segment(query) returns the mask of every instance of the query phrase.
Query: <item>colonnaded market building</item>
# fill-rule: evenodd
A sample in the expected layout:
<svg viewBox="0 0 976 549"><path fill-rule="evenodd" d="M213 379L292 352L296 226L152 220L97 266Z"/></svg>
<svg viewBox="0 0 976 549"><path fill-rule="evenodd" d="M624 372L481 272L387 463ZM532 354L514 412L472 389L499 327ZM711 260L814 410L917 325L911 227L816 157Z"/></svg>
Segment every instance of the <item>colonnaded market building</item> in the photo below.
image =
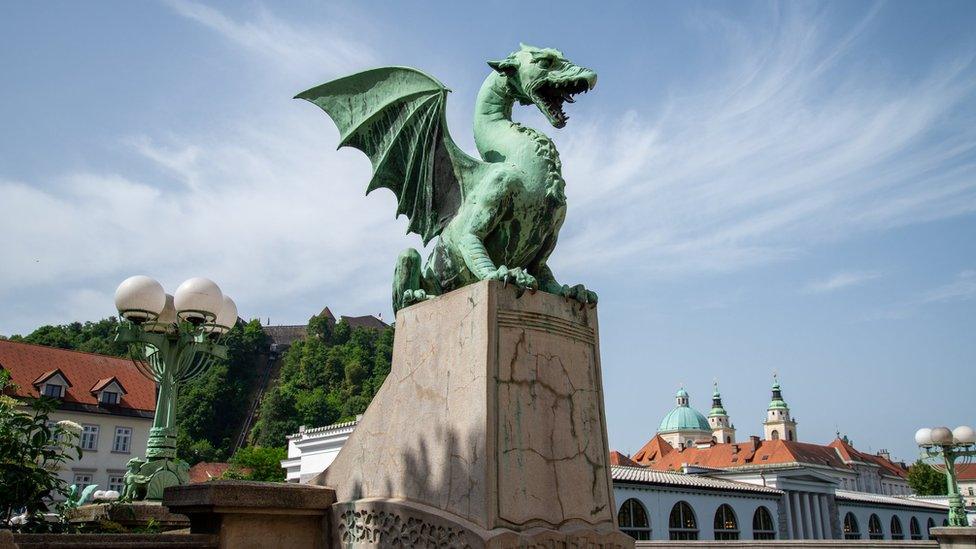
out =
<svg viewBox="0 0 976 549"><path fill-rule="evenodd" d="M713 405L707 417L691 406L689 394L682 387L676 395L676 406L666 414L653 438L632 456L611 452L611 473L620 529L639 540L842 539L929 540L929 528L947 524L947 504L914 498L907 482L907 465L892 461L885 450L872 455L856 449L849 439L839 436L827 445L802 442L779 383L775 380L763 430L764 437L753 436L741 442L736 439L735 427L725 410L717 386L713 395ZM304 428L288 437L288 457L281 462L289 482L306 483L329 465L357 426L357 420L324 427Z"/></svg>

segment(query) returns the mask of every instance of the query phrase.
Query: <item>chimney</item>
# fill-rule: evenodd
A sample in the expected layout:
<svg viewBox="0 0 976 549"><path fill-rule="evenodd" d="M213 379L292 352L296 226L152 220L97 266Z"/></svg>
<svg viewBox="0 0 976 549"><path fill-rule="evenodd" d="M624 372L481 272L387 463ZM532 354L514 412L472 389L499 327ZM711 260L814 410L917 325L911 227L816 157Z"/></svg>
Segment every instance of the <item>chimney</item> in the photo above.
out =
<svg viewBox="0 0 976 549"><path fill-rule="evenodd" d="M755 451L760 445L761 444L760 437L753 435L749 437L749 441L753 451Z"/></svg>
<svg viewBox="0 0 976 549"><path fill-rule="evenodd" d="M886 449L882 449L878 451L877 455L882 458L890 462L891 460L890 452Z"/></svg>

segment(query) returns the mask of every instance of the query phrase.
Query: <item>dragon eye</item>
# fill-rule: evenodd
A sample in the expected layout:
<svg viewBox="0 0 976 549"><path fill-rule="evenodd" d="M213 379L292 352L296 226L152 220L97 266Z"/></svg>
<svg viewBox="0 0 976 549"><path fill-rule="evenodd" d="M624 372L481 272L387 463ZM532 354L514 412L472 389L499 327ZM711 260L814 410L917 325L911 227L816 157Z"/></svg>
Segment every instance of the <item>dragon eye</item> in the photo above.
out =
<svg viewBox="0 0 976 549"><path fill-rule="evenodd" d="M542 58L538 60L538 64L541 68L545 69L549 69L552 65L552 59L550 58Z"/></svg>

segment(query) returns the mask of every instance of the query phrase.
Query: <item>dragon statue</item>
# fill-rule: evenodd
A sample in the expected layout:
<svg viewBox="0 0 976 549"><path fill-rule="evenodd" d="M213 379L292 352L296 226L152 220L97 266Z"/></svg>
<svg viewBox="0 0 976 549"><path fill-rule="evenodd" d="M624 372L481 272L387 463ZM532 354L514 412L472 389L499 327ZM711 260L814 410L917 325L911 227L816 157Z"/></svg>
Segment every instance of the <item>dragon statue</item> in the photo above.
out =
<svg viewBox="0 0 976 549"><path fill-rule="evenodd" d="M594 71L573 64L559 50L524 46L500 61L488 61L492 71L484 82L477 97L473 128L480 160L467 155L453 142L446 124L446 100L449 89L435 79L416 69L401 67L376 68L319 85L296 96L314 103L331 117L340 131L340 145L358 148L370 158L374 172L366 193L382 186L393 191L398 199L397 215L405 214L409 220L408 231L420 234L425 245L435 237L439 237L425 265L418 251L410 248L400 255L394 272L393 310L488 278L514 284L520 292L540 290L574 299L584 305L595 305L598 295L581 285L559 285L547 264L567 212L560 158L554 144L545 134L512 121L512 107L516 101L523 105L535 104L553 126L562 129L569 118L563 110L564 102L574 103L573 96L593 89L598 78Z"/></svg>

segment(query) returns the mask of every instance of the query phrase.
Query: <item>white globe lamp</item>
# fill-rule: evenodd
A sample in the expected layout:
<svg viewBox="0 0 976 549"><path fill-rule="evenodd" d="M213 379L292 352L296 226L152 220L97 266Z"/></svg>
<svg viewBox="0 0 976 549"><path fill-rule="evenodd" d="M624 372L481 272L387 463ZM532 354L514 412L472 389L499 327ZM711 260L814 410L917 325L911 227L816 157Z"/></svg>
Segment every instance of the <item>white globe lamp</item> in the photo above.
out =
<svg viewBox="0 0 976 549"><path fill-rule="evenodd" d="M234 301L228 296L224 295L221 309L217 316L211 331L218 334L224 334L234 327L238 318L238 310Z"/></svg>
<svg viewBox="0 0 976 549"><path fill-rule="evenodd" d="M126 279L118 287L115 293L115 306L121 316L131 322L139 324L143 322L157 318L166 304L166 295L160 283L150 277L142 275L137 275Z"/></svg>
<svg viewBox="0 0 976 549"><path fill-rule="evenodd" d="M923 447L927 447L932 445L932 428L921 428L916 431L915 436L915 441L919 446Z"/></svg>
<svg viewBox="0 0 976 549"><path fill-rule="evenodd" d="M976 444L976 431L970 426L963 425L957 427L952 431L953 439L957 444L968 445Z"/></svg>
<svg viewBox="0 0 976 549"><path fill-rule="evenodd" d="M192 323L197 324L213 321L220 311L223 304L223 295L217 284L207 278L197 277L185 281L177 289L174 295L174 304L179 318Z"/></svg>
<svg viewBox="0 0 976 549"><path fill-rule="evenodd" d="M946 427L937 427L932 429L931 433L931 437L933 444L941 446L953 444L953 432Z"/></svg>
<svg viewBox="0 0 976 549"><path fill-rule="evenodd" d="M158 333L164 333L177 322L177 317L174 300L174 296L166 293L166 302L163 308L155 322L148 323L144 329L149 332Z"/></svg>

